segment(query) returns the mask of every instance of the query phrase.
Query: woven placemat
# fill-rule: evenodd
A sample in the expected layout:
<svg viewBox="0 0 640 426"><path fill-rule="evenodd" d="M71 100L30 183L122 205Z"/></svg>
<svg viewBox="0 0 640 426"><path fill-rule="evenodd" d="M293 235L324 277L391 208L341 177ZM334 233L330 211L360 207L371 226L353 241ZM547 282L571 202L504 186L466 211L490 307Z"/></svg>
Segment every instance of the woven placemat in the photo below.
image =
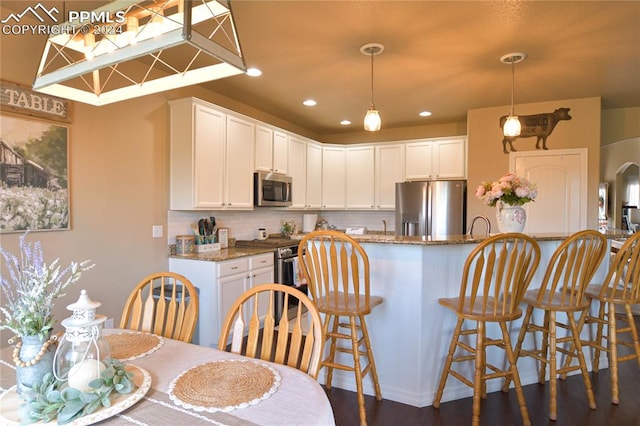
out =
<svg viewBox="0 0 640 426"><path fill-rule="evenodd" d="M164 344L164 340L162 337L152 334L141 332L132 332L128 333L123 333L113 334L105 336L111 347L111 358L123 361L127 361L142 357L154 352Z"/></svg>
<svg viewBox="0 0 640 426"><path fill-rule="evenodd" d="M264 363L253 360L235 360L223 360L206 363L190 368L173 380L169 388L169 397L178 405L198 411L228 411L256 404L272 395L277 390L281 380L279 373L274 369Z"/></svg>

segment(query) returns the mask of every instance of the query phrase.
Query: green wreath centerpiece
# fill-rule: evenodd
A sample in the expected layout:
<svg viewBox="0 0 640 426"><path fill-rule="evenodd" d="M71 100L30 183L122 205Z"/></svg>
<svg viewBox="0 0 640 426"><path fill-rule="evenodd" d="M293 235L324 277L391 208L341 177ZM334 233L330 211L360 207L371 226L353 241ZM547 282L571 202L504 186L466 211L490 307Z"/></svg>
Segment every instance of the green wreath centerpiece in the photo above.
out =
<svg viewBox="0 0 640 426"><path fill-rule="evenodd" d="M57 381L51 373L44 376L42 383L36 385L20 394L24 402L21 413L22 424L29 424L41 421L46 423L56 420L59 425L66 424L78 418L92 413L101 407L110 407L112 393L125 394L131 393L134 388L131 372L126 371L123 364L116 360L108 359L103 361L106 368L101 372L101 376L89 383L90 390L86 392L68 386L66 382Z"/></svg>

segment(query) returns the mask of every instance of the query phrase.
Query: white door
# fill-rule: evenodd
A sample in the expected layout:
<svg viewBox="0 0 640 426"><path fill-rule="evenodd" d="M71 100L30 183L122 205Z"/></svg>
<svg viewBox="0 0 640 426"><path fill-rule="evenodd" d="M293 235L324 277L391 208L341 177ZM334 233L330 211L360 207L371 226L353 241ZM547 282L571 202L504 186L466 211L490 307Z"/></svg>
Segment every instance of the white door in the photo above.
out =
<svg viewBox="0 0 640 426"><path fill-rule="evenodd" d="M587 161L588 149L575 149L540 151L514 152L510 153L510 170L517 175L528 179L537 185L538 195L535 201L524 205L527 215L526 224L524 232L528 234L556 232L573 233L587 228Z"/></svg>

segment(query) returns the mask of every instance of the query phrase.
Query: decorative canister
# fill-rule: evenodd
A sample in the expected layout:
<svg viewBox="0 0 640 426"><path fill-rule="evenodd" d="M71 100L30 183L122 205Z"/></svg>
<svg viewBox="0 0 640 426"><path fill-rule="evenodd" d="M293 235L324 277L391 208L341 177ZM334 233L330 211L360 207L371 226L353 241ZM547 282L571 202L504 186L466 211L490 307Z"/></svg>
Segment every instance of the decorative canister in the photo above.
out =
<svg viewBox="0 0 640 426"><path fill-rule="evenodd" d="M191 235L177 235L176 238L176 255L184 255L194 253L195 237Z"/></svg>

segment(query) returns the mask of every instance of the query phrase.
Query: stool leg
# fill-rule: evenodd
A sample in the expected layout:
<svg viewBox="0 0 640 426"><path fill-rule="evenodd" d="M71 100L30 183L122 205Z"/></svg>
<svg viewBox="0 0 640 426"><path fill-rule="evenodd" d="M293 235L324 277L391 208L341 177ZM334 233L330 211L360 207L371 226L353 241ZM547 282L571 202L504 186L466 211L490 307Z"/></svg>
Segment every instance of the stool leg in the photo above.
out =
<svg viewBox="0 0 640 426"><path fill-rule="evenodd" d="M516 362L512 348L508 330L505 322L500 322L506 354L510 367L511 378L513 379L516 393L524 426L530 426L530 423L526 403L522 389L518 371L517 369Z"/></svg>
<svg viewBox="0 0 640 426"><path fill-rule="evenodd" d="M476 351L475 358L474 388L473 399L473 409L472 426L480 426L481 397L484 378L486 368L483 364L483 353L485 350L484 343L485 325L484 321L477 321Z"/></svg>
<svg viewBox="0 0 640 426"><path fill-rule="evenodd" d="M465 319L458 317L457 323L452 337L449 349L442 372L435 398L434 397L433 406L435 408L439 408L444 389L446 382L452 363L455 351L460 334L462 325Z"/></svg>
<svg viewBox="0 0 640 426"><path fill-rule="evenodd" d="M631 305L625 303L625 308L630 329L631 329L632 339L634 344L635 354L636 359L640 367L640 341L638 337L638 334L633 314L631 310Z"/></svg>
<svg viewBox="0 0 640 426"><path fill-rule="evenodd" d="M514 358L516 365L519 358L523 342L527 332L528 326L530 322L533 310L533 306L528 306L523 320L514 351ZM511 379L508 375L505 379L505 382L502 389L503 392L508 392Z"/></svg>
<svg viewBox="0 0 640 426"><path fill-rule="evenodd" d="M550 344L550 331L553 330L553 337L554 341L553 352L555 355L555 315L554 313L553 328L550 327L550 316L548 311L544 311L544 316L542 337L541 350L541 357L547 359L547 360L551 358L548 356ZM539 374L539 383L543 385L546 381L546 369L547 363L542 361ZM554 373L555 371L555 357L554 359Z"/></svg>
<svg viewBox="0 0 640 426"><path fill-rule="evenodd" d="M548 344L549 354L548 359L549 363L550 383L550 406L549 415L550 419L555 420L557 419L557 384L556 361L556 311L545 311L545 323L548 323L548 329L549 333L548 338ZM544 371L544 367L541 367L541 371ZM542 366L546 365L543 361ZM541 377L545 377L542 374Z"/></svg>
<svg viewBox="0 0 640 426"><path fill-rule="evenodd" d="M360 326L362 331L368 359L371 376L373 380L374 388L377 400L381 402L382 398L374 357L365 320L364 315L359 315L360 322Z"/></svg>
<svg viewBox="0 0 640 426"><path fill-rule="evenodd" d="M617 339L617 327L615 313L616 308L614 303L608 303L608 339L610 368L611 390L611 399L612 403L617 405L619 403L618 382L618 362Z"/></svg>
<svg viewBox="0 0 640 426"><path fill-rule="evenodd" d="M591 383L588 372L583 352L577 327L572 313L566 313L569 320L570 330L572 334L576 349L579 362L581 368L582 374L586 389L588 402L591 409L596 409L596 405Z"/></svg>
<svg viewBox="0 0 640 426"><path fill-rule="evenodd" d="M360 425L366 425L366 416L364 396L362 381L362 370L360 364L360 356L357 330L356 317L351 315L349 318L351 333L352 351L354 363L354 370L356 382L357 394L359 409Z"/></svg>
<svg viewBox="0 0 640 426"><path fill-rule="evenodd" d="M595 346L594 356L592 366L593 373L599 371L600 348L598 347L602 345L603 336L603 332L606 302L600 302L597 324L596 330L597 330L596 334L595 343L598 346Z"/></svg>
<svg viewBox="0 0 640 426"><path fill-rule="evenodd" d="M327 313L325 320L325 335L328 335L329 322L332 321L332 325L331 342L329 355L328 360L330 363L334 363L335 361L336 346L339 320L339 316L329 315ZM325 386L329 389L331 389L332 380L333 372L333 368L331 365L327 365L327 374Z"/></svg>

